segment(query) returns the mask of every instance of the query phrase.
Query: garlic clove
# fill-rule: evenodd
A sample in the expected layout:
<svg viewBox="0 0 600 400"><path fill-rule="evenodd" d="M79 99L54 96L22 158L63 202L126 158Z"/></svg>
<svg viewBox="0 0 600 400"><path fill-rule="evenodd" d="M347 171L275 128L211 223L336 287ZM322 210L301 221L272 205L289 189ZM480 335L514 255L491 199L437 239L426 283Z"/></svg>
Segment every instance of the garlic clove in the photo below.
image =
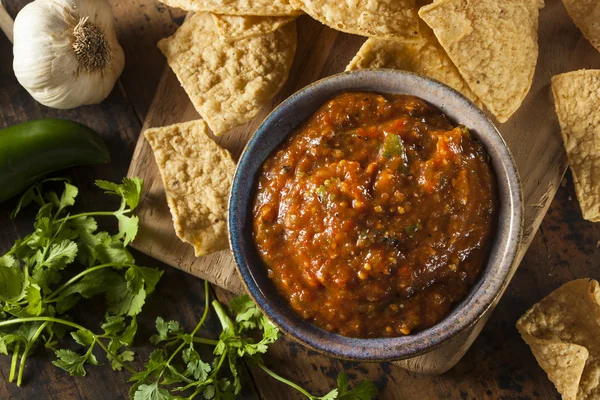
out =
<svg viewBox="0 0 600 400"><path fill-rule="evenodd" d="M23 8L15 20L14 39L14 60L13 65L17 78L23 87L38 101L46 106L63 109L74 108L82 105L99 103L109 95L124 67L124 53L117 40L112 13L106 0L36 0Z"/></svg>

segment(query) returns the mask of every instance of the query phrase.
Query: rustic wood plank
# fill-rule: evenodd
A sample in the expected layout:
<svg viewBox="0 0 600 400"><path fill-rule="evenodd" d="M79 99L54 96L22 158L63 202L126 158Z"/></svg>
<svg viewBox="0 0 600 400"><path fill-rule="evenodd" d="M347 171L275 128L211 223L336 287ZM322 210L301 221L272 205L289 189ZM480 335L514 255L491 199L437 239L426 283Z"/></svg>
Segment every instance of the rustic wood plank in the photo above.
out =
<svg viewBox="0 0 600 400"><path fill-rule="evenodd" d="M519 255L519 260L523 257L557 189L567 164L559 133L549 88L550 77L558 73L598 63L598 55L584 39L568 17L560 0L548 1L540 17L540 57L533 87L519 112L506 124L500 125L499 129L513 152L523 181L525 205L525 233ZM303 16L298 25L301 42L289 82L274 103L294 91L319 78L341 71L364 39L339 33L317 25ZM165 221L153 224L153 232L137 244L139 249L159 257L166 262L236 292L240 290L231 257L225 251L213 256L196 259L189 249L178 247L176 252L170 255L168 249L177 244L171 227L159 226L170 221L168 210L156 210L156 199L164 198L160 182L153 189L152 213L164 215ZM336 362L311 353L296 357L289 350L289 342L280 348L280 361L291 358L324 359L323 364L312 373L310 369L282 363L289 376L298 376L299 370L307 382L328 382L316 388L324 391L335 382L319 379L320 368L336 366ZM146 154L150 149L141 138L129 174L142 174L146 180L158 180L152 156ZM246 126L237 129L218 139L220 144L238 157L245 141L239 137L246 138L258 124L256 120ZM156 98L163 103L168 103L171 110L176 108L173 104L176 93L169 92L172 88L163 93L159 87ZM163 124L179 122L177 118L166 115L162 121L150 110L151 121L146 121L145 126L150 127L159 121ZM371 366L366 371L375 376L380 376L393 369L394 379L400 373L394 366L387 370ZM407 395L420 393L441 394L437 389L428 391L422 386L409 385ZM179 110L187 108L187 119L198 118L189 108L189 101L183 96ZM264 397L275 394L259 384L264 380L258 379L259 387ZM484 325L489 315L476 328L468 345ZM399 380L399 386L406 387L406 380ZM264 110L257 120L267 115ZM275 390L283 390L280 386L274 385ZM161 207L167 207L163 199ZM431 379L423 379L429 385Z"/></svg>
<svg viewBox="0 0 600 400"><path fill-rule="evenodd" d="M433 378L417 376L390 365L343 363L311 352L285 338L274 345L267 357L268 365L281 374L302 383L313 393L324 393L335 385L335 375L344 366L354 381L368 376L382 388L380 399L430 399L560 399L514 328L514 322L529 306L567 280L588 276L600 280L598 241L600 237L600 225L583 222L570 180L566 188L561 188L512 283L489 322L471 349L456 368L441 377ZM124 399L127 391L126 374L113 373L105 368L93 368L86 379L74 379L49 365L52 356L40 349L26 371L29 378L27 386L21 390L7 383L7 365L4 357L0 357L0 399ZM86 107L79 113L66 113L64 117L71 117L99 128L107 139L120 170L92 170L88 176L85 168L72 170L77 173L76 183L83 186L82 195L88 207L97 195L91 184L93 178L120 179L131 154L131 139L136 138L140 127L134 116L123 119L122 115L130 115L132 94L125 100L117 90L106 103L111 105L106 111L96 107ZM153 319L158 315L180 319L189 329L202 312L202 283L174 269L167 269L165 277L142 316L140 338L136 349L145 360L150 347L146 340L152 330ZM53 114L37 106L16 83L10 66L11 48L7 40L0 34L0 57L5 62L0 65L0 127L30 119ZM290 398L301 399L295 392L256 371L257 384L264 399ZM0 222L5 228L0 231L0 249L5 249L17 238L12 223L7 217L11 204L0 206ZM580 57L589 44L578 38L570 59L596 68L600 67L594 55ZM361 42L360 38L332 33L335 38L313 51L339 53L345 40ZM566 27L554 33L554 40L562 40L563 31L573 35L573 27ZM8 7L12 16L26 1L13 2ZM131 75L131 79L144 78L147 66ZM311 41L322 32L315 26L314 30L306 32ZM549 7L559 7L559 1L551 0L542 14L543 19ZM551 51L540 56L554 59L562 54ZM136 255L141 264L152 265L151 261ZM118 26L121 43L125 46L122 28ZM296 68L309 68L307 59ZM30 229L30 220L20 228ZM320 72L313 70L310 75L318 77ZM126 47L129 69L131 56ZM316 53L310 63L319 61ZM127 139L122 141L119 134L125 134ZM312 81L308 79L296 88ZM147 81L149 88L156 83ZM77 319L86 314L82 311Z"/></svg>
<svg viewBox="0 0 600 400"><path fill-rule="evenodd" d="M0 0L0 28L10 42L14 41L13 40L13 27L14 23L13 20L6 10L4 6Z"/></svg>
<svg viewBox="0 0 600 400"><path fill-rule="evenodd" d="M169 33L175 28L170 11L153 0L138 0L126 2L110 0L113 5L120 42L127 56L127 62L122 78L123 84L115 89L103 104L68 110L55 110L38 105L18 83L12 70L12 44L0 33L0 102L0 128L33 119L54 117L72 119L83 123L98 131L108 143L113 161L108 165L73 168L59 173L64 176L71 176L79 189L78 206L87 209L102 209L108 207L118 207L118 199L102 195L92 182L97 179L120 181L127 170L145 113L163 69L164 61L155 46L157 38ZM41 347L29 358L25 372L24 388L8 382L10 357L0 356L0 399L28 400L103 399L109 400L127 399L130 385L128 372L114 372L107 366L89 368L87 378L76 378L52 365L54 353ZM165 268L165 265L141 253L135 253L136 259L140 265L165 269L165 274L155 293L149 299L144 311L138 320L140 326L134 349L137 354L136 368L141 368L153 348L148 339L154 332L154 322L157 316L179 320L186 329L192 330L203 313L204 295L203 282L173 268ZM34 214L26 213L13 222L8 217L16 202L12 200L0 205L0 223L4 228L0 230L0 253L7 251L17 238L31 231ZM102 318L101 303L84 302L73 311L75 319L99 331L98 321ZM242 370L243 398L258 399L257 392L247 372ZM199 333L204 336L213 338L220 329L216 317L212 312L206 325ZM6 4L9 14L13 16L29 1L19 0ZM103 229L115 230L116 226L113 221L99 220ZM155 52L151 63L145 63L146 57L151 50ZM148 35L136 31L137 25L143 27ZM176 19L183 14L173 11ZM105 362L103 355L98 358Z"/></svg>
<svg viewBox="0 0 600 400"><path fill-rule="evenodd" d="M109 0L113 9L119 42L124 49L127 68L124 71L120 79L123 95L128 98L140 121L144 120L163 70L165 60L155 44L162 38L171 35L185 16L185 12L178 9L172 9L155 0L131 0L125 1Z"/></svg>

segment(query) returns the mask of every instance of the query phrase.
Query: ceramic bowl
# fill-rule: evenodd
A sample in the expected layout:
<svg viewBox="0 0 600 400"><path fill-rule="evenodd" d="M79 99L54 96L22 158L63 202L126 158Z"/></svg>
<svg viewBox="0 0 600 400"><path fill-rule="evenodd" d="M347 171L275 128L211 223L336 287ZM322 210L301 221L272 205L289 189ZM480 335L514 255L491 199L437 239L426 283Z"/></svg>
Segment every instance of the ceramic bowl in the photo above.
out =
<svg viewBox="0 0 600 400"><path fill-rule="evenodd" d="M387 361L411 358L431 351L458 334L468 329L478 320L503 292L510 279L522 232L522 198L520 182L514 160L505 142L495 127L482 111L457 91L435 80L412 73L393 70L364 70L343 73L320 80L299 91L280 104L264 121L250 140L240 158L233 181L229 204L229 227L230 243L238 270L249 293L267 317L285 333L309 348L337 358L358 361ZM350 338L325 331L297 316L278 293L267 275L266 269L259 258L252 237L252 207L255 191L255 184L263 162L296 128L328 100L340 93L349 91L370 91L384 93L405 94L417 96L436 106L452 120L468 127L487 149L496 175L500 201L497 230L488 263L466 298L454 307L450 314L431 328L407 336L390 338Z"/></svg>

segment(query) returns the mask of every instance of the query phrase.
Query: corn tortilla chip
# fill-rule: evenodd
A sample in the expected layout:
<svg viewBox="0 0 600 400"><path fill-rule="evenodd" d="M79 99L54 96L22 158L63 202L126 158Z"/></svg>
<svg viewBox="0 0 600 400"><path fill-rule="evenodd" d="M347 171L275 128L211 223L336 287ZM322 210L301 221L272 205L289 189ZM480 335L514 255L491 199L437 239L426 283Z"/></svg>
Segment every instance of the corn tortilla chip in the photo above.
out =
<svg viewBox="0 0 600 400"><path fill-rule="evenodd" d="M415 42L407 42L400 40L382 40L370 38L365 42L356 55L347 66L346 71L373 68L389 68L409 71L428 76L449 85L463 94L480 107L482 106L477 96L473 93L439 43L431 30L426 24L421 23L420 28L421 37Z"/></svg>
<svg viewBox="0 0 600 400"><path fill-rule="evenodd" d="M315 19L335 30L359 35L384 39L398 38L412 41L418 37L418 19L415 6L415 0L290 0L291 4L295 7L301 9Z"/></svg>
<svg viewBox="0 0 600 400"><path fill-rule="evenodd" d="M208 128L203 119L164 127L147 129L145 135L153 150L162 178L176 233L181 240L194 245L196 257L228 248L227 227L227 206L231 183L236 166L229 153L220 147L207 135Z"/></svg>
<svg viewBox="0 0 600 400"><path fill-rule="evenodd" d="M187 11L204 12L227 15L276 16L296 16L302 13L291 6L288 0L159 0L163 3L169 6L179 8Z"/></svg>
<svg viewBox="0 0 600 400"><path fill-rule="evenodd" d="M263 106L267 104L281 88L287 79L296 49L296 32L295 23L291 23L268 35L240 40L228 40L220 37L216 32L212 16L206 12L195 15L184 23L173 36L160 41L158 45L199 113L207 123L215 135L219 135L254 118Z"/></svg>
<svg viewBox="0 0 600 400"><path fill-rule="evenodd" d="M517 322L517 327L523 338L529 345L540 366L546 371L549 377L565 400L583 400L600 398L600 286L597 281L590 279L578 279L565 284L553 292L529 309Z"/></svg>
<svg viewBox="0 0 600 400"><path fill-rule="evenodd" d="M552 88L555 104L564 143L570 164L577 196L583 217L588 220L596 222L600 221L600 70L582 70L554 76L552 80Z"/></svg>
<svg viewBox="0 0 600 400"><path fill-rule="evenodd" d="M542 0L481 0L475 1L453 0L439 0L420 9L418 14L433 30L439 41L472 90L500 122L505 122L519 107L529 91L532 83L538 56L537 34L539 9L544 5Z"/></svg>
<svg viewBox="0 0 600 400"><path fill-rule="evenodd" d="M589 353L586 348L575 344L555 342L550 340L539 339L522 332L523 339L529 346L537 361L540 366L547 374L550 380L555 386L558 392L561 393L563 400L576 400L580 381Z"/></svg>
<svg viewBox="0 0 600 400"><path fill-rule="evenodd" d="M283 26L294 21L295 17L274 17L252 16L236 16L212 14L217 33L224 39L238 40L266 35L274 32Z"/></svg>
<svg viewBox="0 0 600 400"><path fill-rule="evenodd" d="M598 51L600 51L600 2L597 0L563 0L566 10L583 34Z"/></svg>

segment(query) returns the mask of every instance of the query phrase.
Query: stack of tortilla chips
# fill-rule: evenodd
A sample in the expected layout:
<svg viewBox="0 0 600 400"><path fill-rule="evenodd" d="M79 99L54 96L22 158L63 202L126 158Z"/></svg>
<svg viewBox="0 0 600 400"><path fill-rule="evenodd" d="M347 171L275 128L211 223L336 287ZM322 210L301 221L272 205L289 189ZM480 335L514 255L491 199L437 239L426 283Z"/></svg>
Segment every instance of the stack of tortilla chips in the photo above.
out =
<svg viewBox="0 0 600 400"><path fill-rule="evenodd" d="M163 39L158 44L201 117L194 129L204 133L206 123L214 135L218 136L253 119L263 107L267 106L286 81L294 58L297 43L295 20L302 12L336 30L369 37L346 69L387 68L407 70L432 77L456 89L480 107L484 106L501 122L507 121L521 105L531 87L538 56L537 32L539 11L544 5L543 0L437 0L433 2L426 0L160 0L167 5L194 12L172 37ZM587 159L579 163L576 157L578 146L568 146L568 139L594 133L569 133L570 119L564 115L561 119L565 141L575 174L579 197L586 219L600 220L599 195L590 203L591 181L595 175ZM600 49L600 7L597 0L563 0L569 13L591 43ZM194 244L198 255L227 248L225 225L212 234L221 235L210 245L199 245L190 238L202 236L208 228L202 223L177 229L179 237ZM182 213L177 201L180 196L172 193L173 187L163 156L160 166L176 227ZM178 161L187 154L191 163L200 156L190 149L180 148ZM160 153L168 143L150 138L154 151ZM189 128L169 127L166 132L178 132ZM220 209L220 222L225 220L227 209ZM193 195L201 197L210 192L208 188ZM195 170L198 180L205 171L200 168ZM198 199L202 204L215 204L205 199ZM234 168L226 169L230 180ZM570 111L557 108L560 113L567 115ZM555 96L561 90L555 87ZM226 189L220 195L226 197Z"/></svg>

